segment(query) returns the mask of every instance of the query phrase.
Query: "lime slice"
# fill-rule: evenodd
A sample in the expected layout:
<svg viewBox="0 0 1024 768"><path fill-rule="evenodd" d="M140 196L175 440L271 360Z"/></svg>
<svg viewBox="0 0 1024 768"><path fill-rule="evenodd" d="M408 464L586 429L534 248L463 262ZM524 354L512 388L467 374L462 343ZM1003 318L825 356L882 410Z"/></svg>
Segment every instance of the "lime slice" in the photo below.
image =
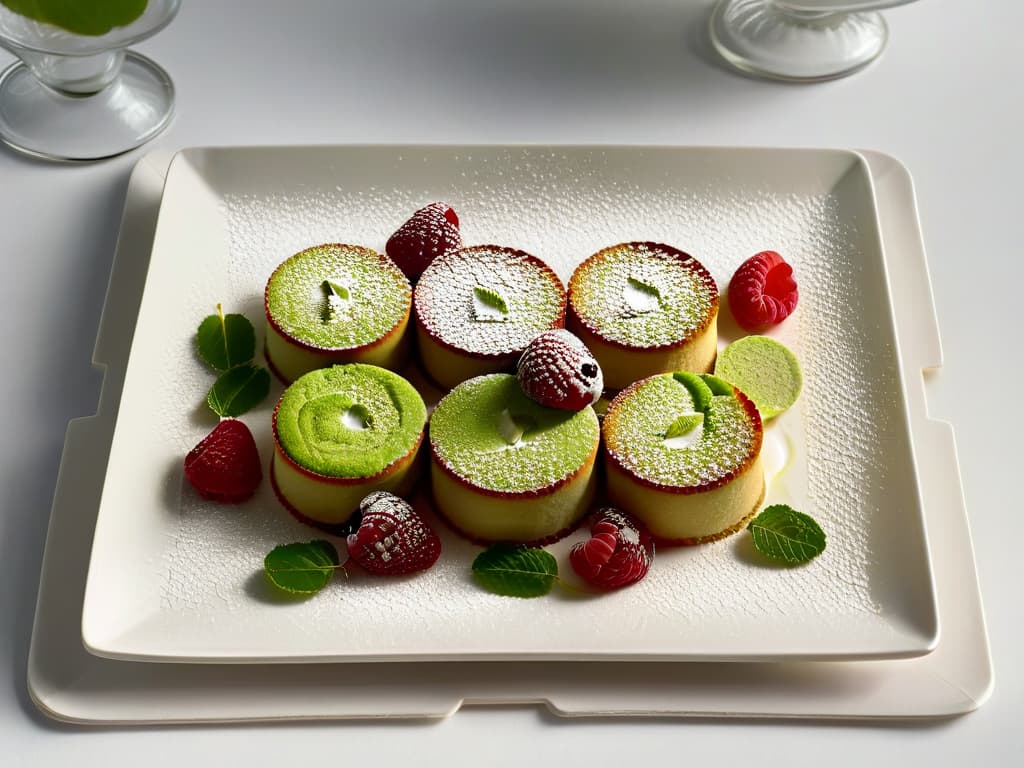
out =
<svg viewBox="0 0 1024 768"><path fill-rule="evenodd" d="M715 375L735 386L752 400L765 421L786 411L798 398L802 385L802 375L797 359L787 347L770 337L753 335L737 340L726 347L718 356L715 367Z"/></svg>
<svg viewBox="0 0 1024 768"><path fill-rule="evenodd" d="M114 27L125 26L133 22L141 16L147 7L148 0L0 0L1 4L16 13L38 22L50 24L75 34L90 36L99 36L110 32Z"/></svg>

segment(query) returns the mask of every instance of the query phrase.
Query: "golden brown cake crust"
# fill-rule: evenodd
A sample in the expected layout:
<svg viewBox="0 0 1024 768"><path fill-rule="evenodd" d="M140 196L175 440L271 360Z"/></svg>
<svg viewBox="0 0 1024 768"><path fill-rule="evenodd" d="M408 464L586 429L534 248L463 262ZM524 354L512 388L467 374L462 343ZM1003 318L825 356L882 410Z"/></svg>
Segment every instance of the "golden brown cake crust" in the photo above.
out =
<svg viewBox="0 0 1024 768"><path fill-rule="evenodd" d="M679 539L670 539L653 536L656 543L665 546L695 546L723 539L745 528L754 517L764 500L766 492L766 484L762 480L762 490L756 503L747 515L735 524L717 533L704 536Z"/></svg>

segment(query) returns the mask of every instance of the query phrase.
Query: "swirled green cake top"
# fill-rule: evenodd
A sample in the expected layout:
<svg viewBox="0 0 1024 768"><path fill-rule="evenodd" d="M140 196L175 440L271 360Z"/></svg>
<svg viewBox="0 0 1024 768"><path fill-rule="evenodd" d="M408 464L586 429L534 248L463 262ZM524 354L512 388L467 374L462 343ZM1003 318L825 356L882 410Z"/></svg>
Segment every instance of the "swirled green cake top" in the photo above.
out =
<svg viewBox="0 0 1024 768"><path fill-rule="evenodd" d="M291 459L304 468L329 477L360 478L376 475L412 450L424 429L427 416L425 404L413 386L399 375L379 367L361 364L350 364L315 370L300 377L286 390L279 403L275 417L276 435L282 449Z"/></svg>

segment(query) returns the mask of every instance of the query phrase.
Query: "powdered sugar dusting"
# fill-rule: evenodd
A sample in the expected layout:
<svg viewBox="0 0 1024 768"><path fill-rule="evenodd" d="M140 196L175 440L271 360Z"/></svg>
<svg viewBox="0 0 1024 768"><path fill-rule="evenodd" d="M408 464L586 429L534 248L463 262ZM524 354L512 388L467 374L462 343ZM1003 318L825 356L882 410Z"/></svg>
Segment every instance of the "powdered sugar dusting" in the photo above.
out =
<svg viewBox="0 0 1024 768"><path fill-rule="evenodd" d="M534 258L522 252L502 247L476 246L441 255L423 272L416 286L413 300L417 318L432 337L453 348L476 355L499 356L521 352L537 333L560 324L563 318L565 293L556 276ZM502 312L488 311L480 297L495 294L506 307Z"/></svg>
<svg viewBox="0 0 1024 768"><path fill-rule="evenodd" d="M605 339L638 348L650 348L682 342L707 326L718 308L718 290L696 260L668 250L653 243L626 243L602 251L586 261L572 277L570 300L577 315L586 326Z"/></svg>
<svg viewBox="0 0 1024 768"><path fill-rule="evenodd" d="M754 449L760 442L760 431L738 399L727 396L713 396L705 417L709 424L701 431L701 439L686 448L678 448L662 438L667 429L681 414L693 412L694 406L689 392L670 375L656 377L622 395L613 405L605 419L606 446L622 466L644 479L672 487L695 487L715 483L735 472L749 460Z"/></svg>

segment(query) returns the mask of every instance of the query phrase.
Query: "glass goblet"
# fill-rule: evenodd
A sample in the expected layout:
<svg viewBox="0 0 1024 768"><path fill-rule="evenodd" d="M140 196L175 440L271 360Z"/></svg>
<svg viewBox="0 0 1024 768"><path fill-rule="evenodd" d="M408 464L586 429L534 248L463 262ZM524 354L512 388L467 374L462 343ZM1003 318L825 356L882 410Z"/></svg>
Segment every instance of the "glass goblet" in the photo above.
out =
<svg viewBox="0 0 1024 768"><path fill-rule="evenodd" d="M726 61L740 70L760 76L783 80L806 82L829 80L856 72L878 57L886 45L888 35L887 26L878 9L909 3L913 0L719 0L711 15L710 32L713 45Z"/></svg>
<svg viewBox="0 0 1024 768"><path fill-rule="evenodd" d="M168 74L151 60L126 48L155 34L171 22L180 7L180 0L141 0L141 15L123 26L114 26L99 34L82 34L12 11L18 3L0 3L0 45L15 54L19 60L0 73L0 139L16 149L36 156L66 160L90 160L114 156L138 147L158 134L169 123L174 107L174 87ZM75 11L89 33L106 29L102 22L90 21L86 2Z"/></svg>

